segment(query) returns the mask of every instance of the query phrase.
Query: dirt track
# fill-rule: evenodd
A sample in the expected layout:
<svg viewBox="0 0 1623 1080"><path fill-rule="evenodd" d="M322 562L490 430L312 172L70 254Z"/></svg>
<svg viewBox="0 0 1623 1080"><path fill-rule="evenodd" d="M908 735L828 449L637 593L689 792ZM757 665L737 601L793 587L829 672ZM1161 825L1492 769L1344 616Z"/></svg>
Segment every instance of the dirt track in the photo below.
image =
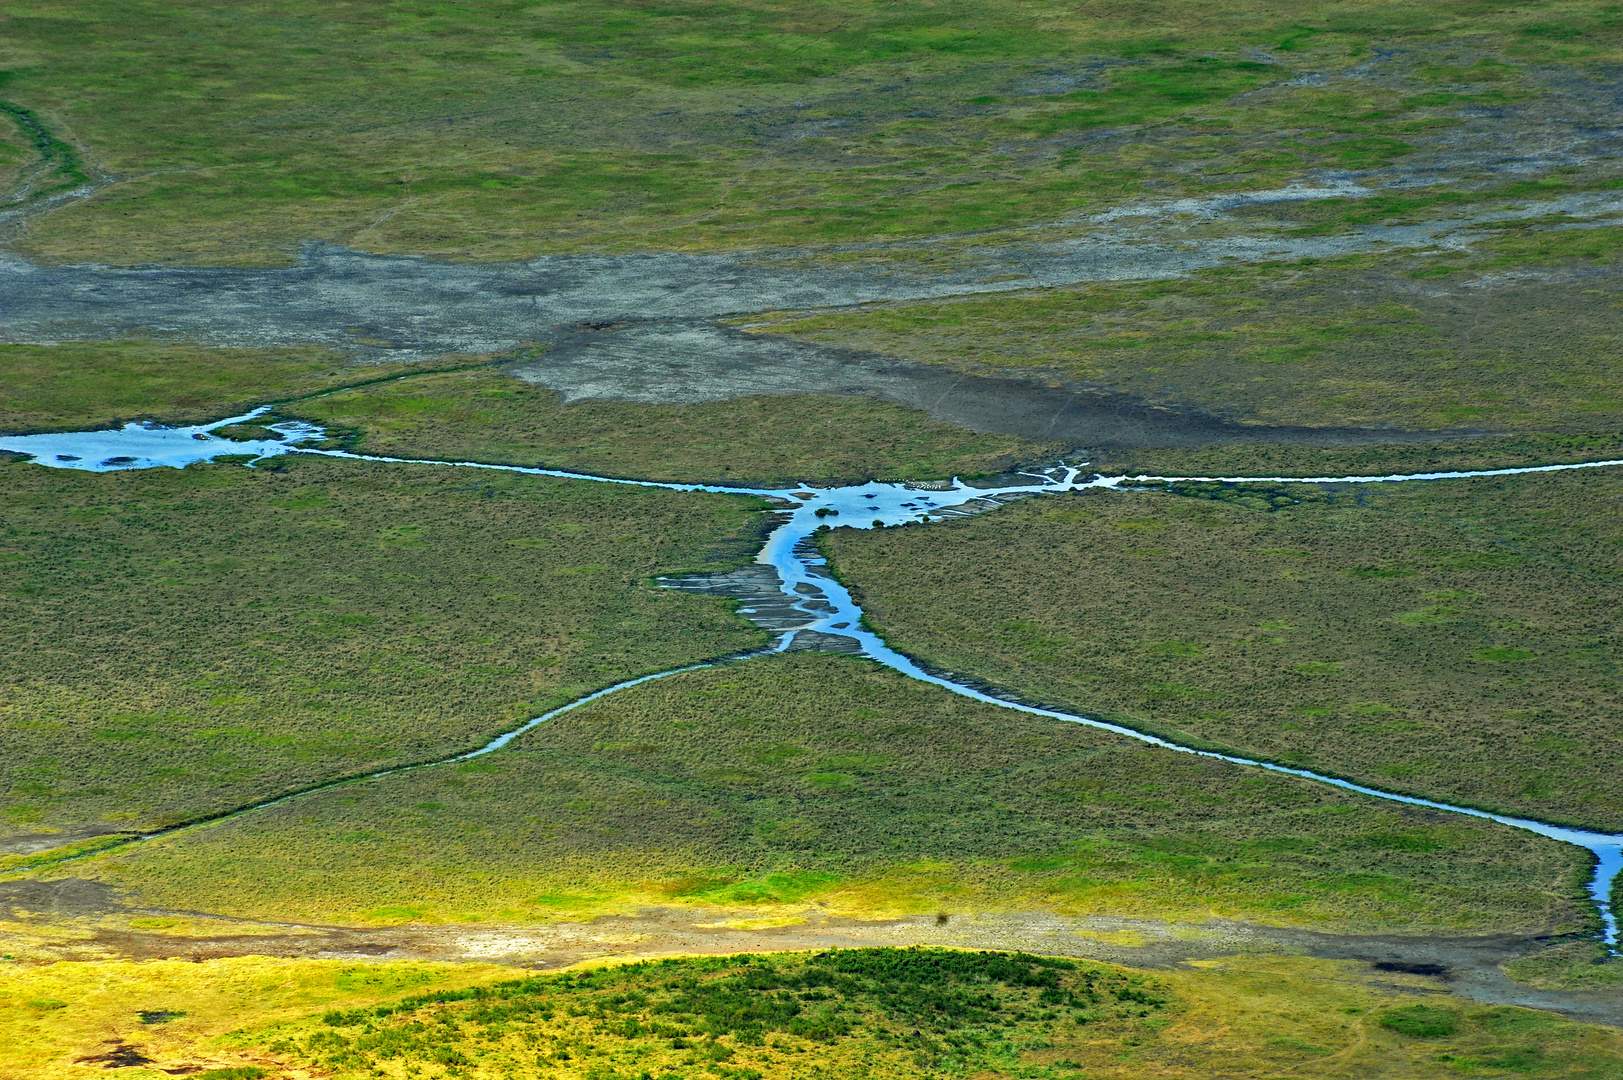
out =
<svg viewBox="0 0 1623 1080"><path fill-rule="evenodd" d="M691 908L654 909L582 923L523 925L408 926L373 929L266 922L127 907L114 889L94 881L66 880L0 882L0 942L15 950L26 939L29 959L172 958L199 960L242 955L502 962L543 970L597 959L874 946L936 945L1022 951L1097 959L1142 968L1160 968L1243 953L1271 953L1364 961L1394 988L1413 994L1455 992L1483 1002L1547 1009L1589 1022L1623 1024L1623 992L1570 992L1538 990L1513 983L1499 965L1542 947L1537 940L1513 936L1442 938L1327 934L1216 920L1199 925L1099 916L1066 917L1042 913L927 915L890 920L856 920L808 908L791 925L771 926L733 912ZM133 929L130 919L169 916L186 926L186 933Z"/></svg>

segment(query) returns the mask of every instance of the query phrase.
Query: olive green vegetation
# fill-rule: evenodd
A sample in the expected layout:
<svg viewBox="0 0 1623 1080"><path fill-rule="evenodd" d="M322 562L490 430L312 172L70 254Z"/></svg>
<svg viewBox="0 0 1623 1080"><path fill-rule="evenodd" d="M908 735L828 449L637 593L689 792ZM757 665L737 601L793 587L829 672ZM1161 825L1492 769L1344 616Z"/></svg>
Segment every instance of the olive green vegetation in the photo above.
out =
<svg viewBox="0 0 1623 1080"><path fill-rule="evenodd" d="M982 372L1017 369L1177 409L1223 416L1246 424L1407 429L1426 432L1541 431L1602 434L1612 448L1623 446L1623 398L1616 380L1623 301L1614 273L1590 274L1579 262L1578 244L1594 245L1602 270L1616 271L1623 229L1575 229L1557 233L1524 233L1498 241L1499 249L1438 255L1396 255L1216 268L1171 281L1102 284L777 318L765 327L800 337ZM1531 280L1501 280L1509 262L1557 261L1561 272L1534 274ZM1441 269L1458 276L1420 287L1412 277Z"/></svg>
<svg viewBox="0 0 1623 1080"><path fill-rule="evenodd" d="M1068 455L1066 461L1081 462L1103 474L1133 477L1239 477L1272 478L1363 477L1623 460L1623 431L1572 434L1530 432L1516 435L1465 437L1427 442L1399 442L1322 446L1259 442L1189 448L1111 448Z"/></svg>
<svg viewBox="0 0 1623 1080"><path fill-rule="evenodd" d="M25 169L33 175L25 177L15 177L12 189L19 201L30 202L81 186L90 180L74 148L55 136L41 118L30 109L8 102L0 101L0 112L15 125L15 134L33 151L31 155L17 154L8 145L7 162L20 171Z"/></svg>
<svg viewBox="0 0 1623 1080"><path fill-rule="evenodd" d="M1018 1076L1039 1080L1075 1076L1285 1076L1306 1068L1318 1076L1451 1076L1489 1071L1541 1076L1616 1076L1617 1032L1518 1008L1482 1008L1445 997L1441 1004L1411 1005L1349 977L1348 965L1241 962L1241 972L1146 973L1100 964L1026 955L918 949L870 949L841 952L658 962L423 995L391 1005L329 1014L270 1045L296 1062L324 1065L336 1076L412 1075L416 1063L445 1063L478 1077L521 1065L546 1076L600 1075L619 1067L635 1074L761 1080L765 1077ZM1284 1015L1282 990L1307 1007ZM1312 975L1334 977L1336 989L1310 986ZM1244 1008L1233 991L1245 981Z"/></svg>
<svg viewBox="0 0 1623 1080"><path fill-rule="evenodd" d="M864 397L806 395L746 397L699 405L648 405L593 401L563 404L555 391L522 382L498 370L432 375L335 394L281 409L279 413L320 423L353 448L376 454L536 466L642 479L784 486L807 480L857 482L886 477L932 477L989 473L1056 451L1056 447L1002 435L981 435L931 419L921 411Z"/></svg>
<svg viewBox="0 0 1623 1080"><path fill-rule="evenodd" d="M120 1075L146 1079L166 1075L157 1069L186 1069L183 1074L216 1080L280 1079L284 1074L261 1054L245 1056L220 1038L246 1025L257 1027L314 1019L334 1008L350 1009L397 1000L403 995L455 990L520 974L513 969L487 964L361 964L339 959L280 959L261 956L206 960L86 961L45 964L0 963L0 1075L38 1080L65 1080L106 1064L104 1056L121 1042L152 1062L147 1068L127 1067Z"/></svg>
<svg viewBox="0 0 1623 1080"><path fill-rule="evenodd" d="M127 422L151 420L172 424L194 424L220 419L259 405L444 365L359 364L337 353L316 347L226 349L143 341L120 342L67 342L48 345L0 344L0 369L6 373L0 384L0 431L8 434L115 427Z"/></svg>
<svg viewBox="0 0 1623 1080"><path fill-rule="evenodd" d="M1598 941L1589 939L1556 944L1552 947L1504 964L1505 972L1519 982L1541 988L1588 991L1602 990L1623 985L1623 958Z"/></svg>
<svg viewBox="0 0 1623 1080"><path fill-rule="evenodd" d="M1341 965L1243 962L1243 973L1141 973L1107 965L1028 955L917 949L868 949L837 952L662 961L568 975L535 976L456 991L433 992L369 1009L327 1012L318 1023L284 1024L269 1049L290 1062L345 1076L410 1076L431 1062L470 1076L500 1076L516 1067L543 1077L626 1075L720 1078L1018 1076L1038 1080L1076 1076L1283 1076L1305 1068L1317 1076L1452 1076L1484 1070L1543 1076L1616 1076L1617 1033L1518 1008L1477 1008L1446 997L1439 1004L1401 1005L1397 994L1377 992ZM1310 1006L1282 1016L1282 990ZM1229 983L1253 982L1242 1010ZM1310 987L1315 973L1343 986Z"/></svg>
<svg viewBox="0 0 1623 1080"><path fill-rule="evenodd" d="M336 1075L410 1075L416 1064L433 1062L492 1075L517 1067L544 1073L627 1068L648 1075L755 1077L773 1073L871 1074L876 1065L887 1074L931 1076L972 1074L988 1067L1017 1068L1033 1042L1048 1044L1054 1027L1123 1045L1167 1011L1168 993L1156 980L1103 965L1029 955L922 949L863 949L814 954L674 960L567 975L543 975L460 991L430 993L380 1007L328 1012L303 1039L281 1038L269 1049Z"/></svg>
<svg viewBox="0 0 1623 1080"><path fill-rule="evenodd" d="M11 193L21 191L27 183L29 175L42 163L37 156L39 151L17 126L0 123L0 191Z"/></svg>
<svg viewBox="0 0 1623 1080"><path fill-rule="evenodd" d="M150 1060L147 1070L219 1080L278 1080L295 1075L585 1078L660 1076L714 1080L947 1076L1138 1079L1319 1076L1400 1079L1504 1074L1554 1078L1615 1078L1622 1049L1617 1031L1516 1007L1486 1007L1454 996L1437 980L1372 971L1359 962L1240 956L1153 972L1064 958L920 948L660 960L547 975L471 965L267 959L67 963L0 970L0 1037L0 1065L41 1080L67 1080L120 1044ZM153 1008L172 1010L173 1019L149 1023Z"/></svg>
<svg viewBox="0 0 1623 1080"><path fill-rule="evenodd" d="M37 116L53 147L71 145L118 179L103 192L31 220L22 246L45 260L284 263L302 242L323 238L365 249L486 258L585 248L738 248L907 237L1023 225L1142 195L1278 186L1330 169L1384 169L1460 122L1469 108L1516 108L1619 58L1623 21L1606 0L1564 0L1531 8L1459 3L1076 3L1036 7L1007 0L886 5L845 0L640 3L493 0L455 4L270 3L33 0L6 10L0 88L15 121ZM1336 74L1376 59L1358 79L1298 80L1300 74ZM1605 161L1572 164L1577 174L1605 173Z"/></svg>
<svg viewBox="0 0 1623 1080"><path fill-rule="evenodd" d="M1610 470L1441 482L1345 486L1180 484L1166 491L1096 492L1033 500L988 515L931 527L828 534L824 547L891 644L943 669L967 672L1028 696L1188 742L1216 746L1352 778L1387 789L1616 831L1623 828L1623 791L1612 765L1620 754L1617 606L1623 477Z"/></svg>
<svg viewBox="0 0 1623 1080"><path fill-rule="evenodd" d="M1202 921L1214 916L1341 930L1554 933L1583 931L1595 918L1584 896L1588 853L1508 828L1372 800L1305 781L1153 748L1087 728L979 704L850 657L795 652L672 676L613 694L541 725L501 751L476 760L346 785L49 871L106 881L145 906L330 923L551 922L672 904L742 909L791 918L812 907L853 916L1036 910Z"/></svg>
<svg viewBox="0 0 1623 1080"><path fill-rule="evenodd" d="M759 644L766 637L717 602L658 588L653 574L739 565L754 553L763 517L751 500L458 470L287 457L251 470L224 464L97 474L0 463L0 618L8 632L0 666L0 791L9 832L134 830L212 812L329 778L470 749L497 732L603 684Z"/></svg>

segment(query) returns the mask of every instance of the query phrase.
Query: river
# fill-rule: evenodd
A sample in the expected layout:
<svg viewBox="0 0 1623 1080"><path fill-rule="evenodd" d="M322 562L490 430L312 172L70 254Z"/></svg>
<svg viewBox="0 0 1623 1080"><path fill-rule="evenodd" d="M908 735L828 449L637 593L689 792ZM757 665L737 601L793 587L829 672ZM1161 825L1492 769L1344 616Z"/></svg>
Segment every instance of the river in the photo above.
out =
<svg viewBox="0 0 1623 1080"><path fill-rule="evenodd" d="M755 562L774 571L788 608L800 614L786 629L778 619L778 639L772 647L754 655L784 651L803 633L849 640L853 651L908 677L987 704L1102 730L1163 749L1285 774L1383 800L1492 821L1587 849L1597 860L1588 890L1603 919L1603 940L1615 947L1620 934L1611 902L1612 887L1623 867L1623 836L1590 832L1384 791L1330 775L1187 746L1117 724L1019 702L929 672L864 626L862 610L843 585L821 569L823 561L810 541L820 527L835 526L869 529L937 521L989 509L1007 499L1091 489L1110 490L1146 481L1406 483L1618 467L1620 460L1468 471L1331 477L1220 477L1100 476L1069 465L1023 475L1027 482L987 488L970 487L956 480L945 490L928 490L899 483L871 483L838 487L752 488L615 478L558 470L467 462L408 459L320 449L305 444L323 438L321 429L299 421L271 424L277 438L237 442L214 434L219 428L255 421L270 411L270 406L205 425L174 428L129 424L122 429L0 437L0 450L27 455L44 466L100 472L185 465L233 455L264 459L292 453L374 462L488 470L681 491L701 491L768 498L784 509L783 519L770 533ZM644 676L613 685L533 719L473 751L415 769L467 759L499 750L525 731L588 702L652 680L744 658L733 657ZM326 784L244 809L259 809L333 784ZM406 770L389 770L371 775L379 777Z"/></svg>

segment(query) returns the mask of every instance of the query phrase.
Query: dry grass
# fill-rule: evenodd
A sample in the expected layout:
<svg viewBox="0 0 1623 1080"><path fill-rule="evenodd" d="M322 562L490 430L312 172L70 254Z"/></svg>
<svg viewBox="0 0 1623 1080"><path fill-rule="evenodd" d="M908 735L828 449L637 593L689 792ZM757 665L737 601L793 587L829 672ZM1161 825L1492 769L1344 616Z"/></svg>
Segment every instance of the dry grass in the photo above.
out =
<svg viewBox="0 0 1623 1080"><path fill-rule="evenodd" d="M26 965L0 960L0 1075L45 1080L85 1077L105 1063L76 1064L77 1059L103 1056L122 1043L135 1049L152 1064L120 1070L119 1077L155 1080L166 1075L158 1069L200 1066L200 1071L250 1067L264 1055L241 1049L243 1040L230 1035L241 1028L299 1021L320 1010L371 1006L407 993L454 989L513 975L512 970L485 964L363 964L342 960L292 960L248 957L205 961L106 961Z"/></svg>

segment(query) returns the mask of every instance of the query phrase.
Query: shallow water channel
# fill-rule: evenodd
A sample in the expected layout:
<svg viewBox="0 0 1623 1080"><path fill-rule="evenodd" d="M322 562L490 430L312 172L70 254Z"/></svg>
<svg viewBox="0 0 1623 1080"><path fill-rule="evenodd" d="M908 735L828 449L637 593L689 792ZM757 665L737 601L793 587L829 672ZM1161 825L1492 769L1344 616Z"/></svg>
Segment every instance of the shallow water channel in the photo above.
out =
<svg viewBox="0 0 1623 1080"><path fill-rule="evenodd" d="M1092 727L1164 749L1299 777L1379 799L1489 820L1588 849L1597 860L1589 891L1604 920L1604 941L1615 946L1620 934L1609 896L1623 866L1623 836L1589 832L1379 790L1321 773L1185 746L1117 724L1022 703L927 671L863 626L863 613L846 588L822 569L824 562L810 541L820 527L839 526L867 529L941 520L988 510L1010 499L1095 488L1111 489L1150 480L1249 482L1385 483L1445 480L1623 466L1623 460L1454 472L1326 477L1201 477L1099 476L1069 465L1023 475L1024 482L980 489L957 482L923 487L897 483L874 483L828 488L805 485L783 490L622 479L540 468L397 458L318 449L306 444L323 438L321 429L297 421L269 425L277 440L235 441L213 434L217 429L254 420L270 411L268 406L243 415L195 427L170 428L132 424L113 430L0 437L0 450L27 455L40 465L98 472L185 465L235 455L252 455L256 461L293 452L363 461L490 470L654 488L755 496L772 500L783 509L783 520L772 530L756 560L752 606L738 610L778 633L777 642L763 653L787 651L800 637L833 642L909 677L990 705ZM475 750L443 761L371 774L370 778L472 758L500 749L527 730L593 700L645 682L744 658L732 657L643 676L610 686L535 718ZM731 595L748 571L708 578L666 581L672 587ZM337 781L250 807L256 810L345 781ZM776 596L761 588L769 572L776 575Z"/></svg>

